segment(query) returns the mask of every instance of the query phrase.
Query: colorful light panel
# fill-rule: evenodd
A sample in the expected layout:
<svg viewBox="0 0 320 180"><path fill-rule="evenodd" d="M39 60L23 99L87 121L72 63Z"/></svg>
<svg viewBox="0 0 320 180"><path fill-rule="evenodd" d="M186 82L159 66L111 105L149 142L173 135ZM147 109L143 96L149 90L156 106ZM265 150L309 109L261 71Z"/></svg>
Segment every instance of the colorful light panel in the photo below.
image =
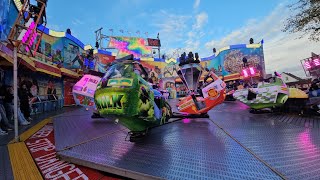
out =
<svg viewBox="0 0 320 180"><path fill-rule="evenodd" d="M118 57L123 57L127 55L133 54L135 58L139 58L145 56L151 55L152 49L151 47L146 46L146 42L145 39L141 38L133 37L111 37L110 40L109 44L109 48L114 48L118 49Z"/></svg>
<svg viewBox="0 0 320 180"><path fill-rule="evenodd" d="M311 69L313 65L313 62L315 66L317 66L315 62L313 61L309 62L311 61L306 61L304 64L305 68L307 69Z"/></svg>
<svg viewBox="0 0 320 180"><path fill-rule="evenodd" d="M256 74L255 73L255 71L253 67L248 68L250 69L251 76L252 75Z"/></svg>
<svg viewBox="0 0 320 180"><path fill-rule="evenodd" d="M35 23L33 22L31 22L30 27L29 25L28 29L24 35L22 39L22 42L25 43L27 42L31 34L30 42L29 40L28 45L27 47L26 45L26 51L29 51L30 50L29 47L33 47L32 46L37 36L37 32L36 31L31 35L32 32L35 27Z"/></svg>
<svg viewBox="0 0 320 180"><path fill-rule="evenodd" d="M244 77L248 77L248 73L246 69L243 70Z"/></svg>

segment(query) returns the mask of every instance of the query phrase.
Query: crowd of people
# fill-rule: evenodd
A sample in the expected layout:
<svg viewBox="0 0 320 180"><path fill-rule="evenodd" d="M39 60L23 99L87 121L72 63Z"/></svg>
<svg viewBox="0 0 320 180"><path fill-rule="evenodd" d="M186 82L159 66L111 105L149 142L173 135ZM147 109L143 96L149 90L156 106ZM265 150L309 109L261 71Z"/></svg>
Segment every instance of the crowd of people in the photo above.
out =
<svg viewBox="0 0 320 180"><path fill-rule="evenodd" d="M199 64L200 62L198 53L195 53L195 55L191 52L189 52L188 57L185 52L180 56L179 61L180 61L179 66L184 66L182 65L193 63L197 63Z"/></svg>
<svg viewBox="0 0 320 180"><path fill-rule="evenodd" d="M258 83L254 82L240 80L236 80L234 81L229 81L227 84L226 88L229 90L236 90L246 88L256 88Z"/></svg>
<svg viewBox="0 0 320 180"><path fill-rule="evenodd" d="M38 92L38 87L36 81L32 82L24 80L19 84L18 89L18 117L17 115L19 125L25 126L30 124L31 119L30 115L32 103L35 102L36 96ZM5 135L9 133L7 132L13 130L14 108L13 100L14 98L13 91L13 87L11 86L6 86L1 83L0 84L0 135Z"/></svg>

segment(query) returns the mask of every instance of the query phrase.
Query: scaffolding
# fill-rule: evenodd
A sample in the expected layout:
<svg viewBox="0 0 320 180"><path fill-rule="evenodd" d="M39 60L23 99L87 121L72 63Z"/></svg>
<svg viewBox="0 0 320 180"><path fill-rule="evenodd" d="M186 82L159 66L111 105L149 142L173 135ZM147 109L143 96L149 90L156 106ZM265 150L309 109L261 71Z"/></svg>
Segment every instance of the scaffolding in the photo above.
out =
<svg viewBox="0 0 320 180"><path fill-rule="evenodd" d="M17 17L12 28L8 37L8 39L13 46L17 48L17 52L28 56L34 56L37 49L38 49L43 33L43 31L46 25L46 18L44 22L45 15L45 11L47 0L36 0L37 5L30 4L30 0L25 0L24 4L19 12ZM43 24L45 25L41 26L41 30L38 26Z"/></svg>

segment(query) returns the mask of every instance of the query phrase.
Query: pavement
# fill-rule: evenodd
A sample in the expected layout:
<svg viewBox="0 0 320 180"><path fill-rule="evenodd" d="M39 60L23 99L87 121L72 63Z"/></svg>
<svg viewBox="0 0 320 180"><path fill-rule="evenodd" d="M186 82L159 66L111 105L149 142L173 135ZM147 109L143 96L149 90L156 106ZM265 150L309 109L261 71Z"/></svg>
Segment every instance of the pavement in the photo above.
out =
<svg viewBox="0 0 320 180"><path fill-rule="evenodd" d="M0 180L4 179L5 180L9 180L14 179L11 165L7 146L9 142L13 140L15 138L14 131L10 131L9 130L8 135L2 136L0 136ZM56 111L53 111L40 114L33 115L32 118L31 124L27 126L19 126L19 134L21 134L29 129L46 118L68 112L78 109L80 107L76 107L75 106L71 107L66 107Z"/></svg>

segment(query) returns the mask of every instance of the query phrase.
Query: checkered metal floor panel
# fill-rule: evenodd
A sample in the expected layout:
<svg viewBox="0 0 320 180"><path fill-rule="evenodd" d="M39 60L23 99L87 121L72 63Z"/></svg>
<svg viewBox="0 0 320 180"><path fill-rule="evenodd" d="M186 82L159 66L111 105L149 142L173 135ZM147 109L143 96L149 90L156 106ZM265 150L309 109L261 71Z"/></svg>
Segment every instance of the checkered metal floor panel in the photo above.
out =
<svg viewBox="0 0 320 180"><path fill-rule="evenodd" d="M241 146L215 125L208 119L198 119L178 121L167 125L156 128L151 130L146 138L141 142L134 143L125 141L127 130L120 125L116 125L110 120L90 120L89 115L82 111L75 111L55 118L54 122L56 147L58 151L57 154L65 160L123 176L138 179L146 178L183 179L280 179L280 177Z"/></svg>
<svg viewBox="0 0 320 180"><path fill-rule="evenodd" d="M320 116L300 116L297 114L283 114L279 113L279 114L272 115L273 119L278 121L286 123L296 125L294 126L299 126L309 128L320 128Z"/></svg>
<svg viewBox="0 0 320 180"><path fill-rule="evenodd" d="M54 127L55 133L56 145L56 151L60 151L64 149L79 145L95 138L107 136L110 133L118 131L125 128L121 126L114 123L113 121L105 119L91 119L91 112L90 112L83 109L75 111L65 114L63 114L54 118Z"/></svg>
<svg viewBox="0 0 320 180"><path fill-rule="evenodd" d="M216 108L209 113L211 119L220 127L246 147L250 149L255 154L284 175L286 177L290 179L320 179L320 132L318 128L305 128L306 121L312 127L318 123L319 119L310 117L309 118L305 118L294 115L253 114L250 114L246 106L238 102L229 102L221 105ZM296 124L303 121L298 127Z"/></svg>

